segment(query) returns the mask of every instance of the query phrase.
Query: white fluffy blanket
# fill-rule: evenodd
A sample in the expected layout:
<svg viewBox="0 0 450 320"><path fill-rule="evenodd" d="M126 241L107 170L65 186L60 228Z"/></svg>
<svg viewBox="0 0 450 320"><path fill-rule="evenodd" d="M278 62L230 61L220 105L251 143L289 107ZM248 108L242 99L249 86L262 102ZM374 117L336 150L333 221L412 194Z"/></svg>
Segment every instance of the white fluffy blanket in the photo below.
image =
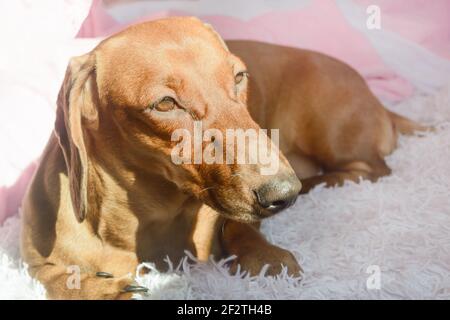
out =
<svg viewBox="0 0 450 320"><path fill-rule="evenodd" d="M305 273L303 279L293 279L283 274L277 278L261 276L243 278L229 275L223 263L196 264L191 258L186 258L183 264L166 273L153 272L136 280L151 290L146 299L312 299L320 298L345 299L422 299L450 299L450 121L450 85L437 95L428 97L416 97L394 109L422 122L438 123L436 132L428 133L421 137L400 137L399 147L387 160L394 173L376 183L364 181L358 184L348 182L344 187L326 189L320 186L307 195L301 196L294 207L265 222L262 230L272 242L292 251L303 266ZM40 284L30 279L18 258L19 230L20 218L16 216L9 219L0 230L0 299L39 299L45 297L45 291ZM380 280L379 288L375 288L377 283L374 277ZM379 268L380 274L371 274Z"/></svg>

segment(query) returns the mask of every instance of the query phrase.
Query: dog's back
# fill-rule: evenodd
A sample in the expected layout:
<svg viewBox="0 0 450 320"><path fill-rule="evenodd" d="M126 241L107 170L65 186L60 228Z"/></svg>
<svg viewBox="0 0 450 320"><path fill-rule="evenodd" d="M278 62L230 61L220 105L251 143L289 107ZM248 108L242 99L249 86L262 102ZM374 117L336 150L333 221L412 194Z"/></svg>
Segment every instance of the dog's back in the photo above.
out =
<svg viewBox="0 0 450 320"><path fill-rule="evenodd" d="M412 134L415 130L427 129L412 121L387 110L372 93L361 75L351 67L343 62L318 52L253 41L227 41L230 50L243 59L247 66L250 74L249 107L251 114L262 127L280 129L280 150L287 156L300 178L314 177L311 184L304 180L302 192L307 192L312 185L322 182L332 185L342 181L334 171L345 171L345 179L359 180L360 176L374 180L391 172L383 158L395 149L398 132ZM322 171L333 172L332 176L319 176Z"/></svg>

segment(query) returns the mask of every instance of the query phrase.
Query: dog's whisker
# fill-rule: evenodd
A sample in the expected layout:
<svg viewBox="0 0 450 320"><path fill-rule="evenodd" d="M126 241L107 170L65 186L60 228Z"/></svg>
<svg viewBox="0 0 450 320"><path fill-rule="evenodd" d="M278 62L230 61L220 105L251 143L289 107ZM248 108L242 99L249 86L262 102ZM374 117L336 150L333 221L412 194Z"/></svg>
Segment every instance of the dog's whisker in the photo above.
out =
<svg viewBox="0 0 450 320"><path fill-rule="evenodd" d="M216 188L213 186L209 186L211 187L207 187L199 191L201 192L198 193L201 193L208 190Z"/></svg>

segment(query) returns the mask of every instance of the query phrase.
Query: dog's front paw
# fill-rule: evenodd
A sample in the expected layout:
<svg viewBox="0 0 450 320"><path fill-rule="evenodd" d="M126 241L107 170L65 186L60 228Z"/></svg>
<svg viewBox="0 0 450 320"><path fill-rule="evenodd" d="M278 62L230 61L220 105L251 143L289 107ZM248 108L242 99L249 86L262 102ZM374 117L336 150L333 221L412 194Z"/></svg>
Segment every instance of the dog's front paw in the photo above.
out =
<svg viewBox="0 0 450 320"><path fill-rule="evenodd" d="M119 278L115 278L112 274L105 272L97 272L96 277L98 280L99 289L102 288L98 292L98 298L103 299L124 300L128 300L133 299L134 294L144 294L148 292L148 289L142 286L137 285L129 275L124 276ZM104 279L103 281L100 279Z"/></svg>
<svg viewBox="0 0 450 320"><path fill-rule="evenodd" d="M234 274L238 269L238 265L240 265L241 270L246 271L253 276L259 274L264 266L269 265L265 275L275 276L281 273L283 266L287 267L288 274L292 276L300 276L303 271L293 254L287 250L281 248L273 245L267 245L267 247L259 248L256 250L250 250L244 254L240 254L233 262L230 267L230 272Z"/></svg>

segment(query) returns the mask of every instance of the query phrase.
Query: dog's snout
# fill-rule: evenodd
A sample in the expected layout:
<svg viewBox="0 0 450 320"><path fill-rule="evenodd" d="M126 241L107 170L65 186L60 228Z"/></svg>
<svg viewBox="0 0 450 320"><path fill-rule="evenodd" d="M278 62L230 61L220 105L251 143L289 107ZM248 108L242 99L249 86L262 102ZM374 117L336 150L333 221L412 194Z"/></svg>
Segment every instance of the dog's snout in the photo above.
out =
<svg viewBox="0 0 450 320"><path fill-rule="evenodd" d="M271 181L263 185L254 191L258 204L266 211L267 211L271 214L277 213L290 206L294 204L301 189L301 185L297 178L293 181L289 180L278 181L278 180Z"/></svg>

